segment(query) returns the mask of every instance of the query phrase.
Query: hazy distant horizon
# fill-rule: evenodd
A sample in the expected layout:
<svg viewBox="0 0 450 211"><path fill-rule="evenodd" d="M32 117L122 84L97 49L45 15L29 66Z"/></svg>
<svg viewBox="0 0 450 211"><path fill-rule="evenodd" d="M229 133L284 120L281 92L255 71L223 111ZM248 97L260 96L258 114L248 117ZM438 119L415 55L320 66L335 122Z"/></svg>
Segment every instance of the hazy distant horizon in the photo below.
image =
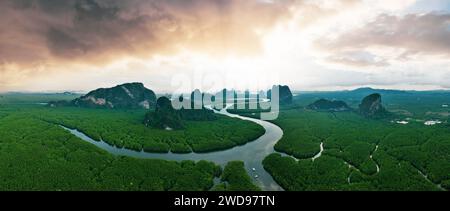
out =
<svg viewBox="0 0 450 211"><path fill-rule="evenodd" d="M385 87L363 86L352 87L347 88L337 89L312 89L310 90L294 89L290 86L292 93L311 92L334 92L347 91L351 91L359 89L368 88L376 90L382 90L405 91L418 91L416 92L425 91L450 91L450 89L441 88L431 89L402 89ZM58 94L65 93L82 94L86 94L91 91L96 90L94 89L90 90L55 90L33 91L26 90L24 91L12 91L0 92L0 94L11 94L15 93L22 94ZM172 91L158 91L151 88L151 87L144 84L145 87L153 91L159 95L172 94ZM236 89L228 88L230 90L234 90L238 92L244 92L245 90ZM99 87L95 89L102 88L110 88L115 86L108 86L106 87ZM191 92L186 92L182 94L188 94ZM280 84L283 85L288 85L286 84ZM217 90L217 92L219 91L221 90ZM191 90L194 91L195 89ZM119 85L121 84L116 84Z"/></svg>

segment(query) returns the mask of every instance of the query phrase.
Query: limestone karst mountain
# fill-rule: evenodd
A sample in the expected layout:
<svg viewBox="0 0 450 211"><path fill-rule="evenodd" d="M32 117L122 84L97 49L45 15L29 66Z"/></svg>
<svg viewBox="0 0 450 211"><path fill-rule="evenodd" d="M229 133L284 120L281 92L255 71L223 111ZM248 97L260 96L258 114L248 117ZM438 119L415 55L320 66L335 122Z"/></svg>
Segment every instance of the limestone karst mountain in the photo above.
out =
<svg viewBox="0 0 450 211"><path fill-rule="evenodd" d="M290 86L286 86L278 85L279 91L279 100L280 104L290 104L292 103L293 95L289 87ZM267 94L268 99L271 99L272 93L272 89L268 91Z"/></svg>
<svg viewBox="0 0 450 211"><path fill-rule="evenodd" d="M364 116L370 118L381 118L387 115L388 113L382 104L382 98L380 94L376 93L374 93L364 98L359 106L359 113Z"/></svg>
<svg viewBox="0 0 450 211"><path fill-rule="evenodd" d="M185 109L183 108L179 110L174 109L172 105L170 100L166 97L160 97L157 101L155 111L148 112L145 116L144 120L144 124L147 126L161 129L172 130L176 130L185 128L185 121L212 121L217 119L212 110L209 110L203 107L200 109Z"/></svg>
<svg viewBox="0 0 450 211"><path fill-rule="evenodd" d="M102 88L94 90L83 96L74 100L69 102L65 101L51 102L48 104L52 107L65 106L71 106L91 108L98 108L121 109L135 109L140 108L147 109L154 108L156 101L156 97L155 93L151 90L144 87L143 83L128 83L120 85L110 88Z"/></svg>

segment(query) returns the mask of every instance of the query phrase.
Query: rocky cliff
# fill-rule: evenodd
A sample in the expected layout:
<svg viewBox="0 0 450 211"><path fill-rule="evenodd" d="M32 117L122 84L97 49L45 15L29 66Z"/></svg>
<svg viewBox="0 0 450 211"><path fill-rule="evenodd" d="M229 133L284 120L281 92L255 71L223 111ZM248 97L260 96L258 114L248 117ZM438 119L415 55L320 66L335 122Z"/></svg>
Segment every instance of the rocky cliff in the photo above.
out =
<svg viewBox="0 0 450 211"><path fill-rule="evenodd" d="M76 107L99 108L124 109L129 109L142 108L147 109L154 108L156 101L156 97L155 93L151 90L144 87L143 83L128 83L109 88L102 88L92 91L85 95L70 102L66 105L78 106ZM57 103L54 105L61 105L61 102Z"/></svg>
<svg viewBox="0 0 450 211"><path fill-rule="evenodd" d="M387 111L386 110L382 105L382 98L380 94L376 93L368 96L364 98L359 106L359 113L364 116L370 118L379 118L383 117L387 115Z"/></svg>
<svg viewBox="0 0 450 211"><path fill-rule="evenodd" d="M286 86L278 85L279 91L279 100L280 104L290 104L292 103L293 95L289 87L290 86ZM269 99L271 99L272 94L272 90L269 90L267 93L268 100Z"/></svg>

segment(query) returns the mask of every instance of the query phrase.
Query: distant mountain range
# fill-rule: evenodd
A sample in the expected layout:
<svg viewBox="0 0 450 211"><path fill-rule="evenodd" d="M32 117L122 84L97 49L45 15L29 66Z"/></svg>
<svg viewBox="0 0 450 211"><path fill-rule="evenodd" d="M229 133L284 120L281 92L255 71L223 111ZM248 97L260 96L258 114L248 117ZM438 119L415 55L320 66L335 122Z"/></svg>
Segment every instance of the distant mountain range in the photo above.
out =
<svg viewBox="0 0 450 211"><path fill-rule="evenodd" d="M152 90L145 88L142 83L128 83L109 88L100 88L92 91L87 94L75 99L71 101L53 101L49 102L49 107L73 106L77 107L94 108L124 109L132 109L141 108L148 109L155 108L157 99L156 95ZM278 85L279 91L279 96L280 104L288 104L292 103L293 96L289 87ZM236 98L237 96L235 90L227 90L225 89L221 92L224 96ZM197 89L190 95L190 99L197 95L201 97L210 94L204 93ZM267 90L267 96L270 100L272 90ZM197 100L202 100L202 98L193 100L191 104L198 103ZM67 92L63 94L71 95L71 93Z"/></svg>
<svg viewBox="0 0 450 211"><path fill-rule="evenodd" d="M405 94L432 93L440 93L449 94L450 90L440 89L442 90L423 90L425 91L417 90L406 90L384 89L379 89L368 87L362 87L357 89L349 90L344 90L322 91L294 91L295 94L306 94L315 93L313 94L322 93L322 94L329 93L335 93L359 95L366 95L373 93L379 93L383 95L386 94L396 94L400 95Z"/></svg>
<svg viewBox="0 0 450 211"><path fill-rule="evenodd" d="M354 90L348 91L347 92L354 94L367 96L374 93L378 93L382 95L387 94L406 94L410 93L408 91L400 90L382 89L375 89L368 87L362 87L364 88L359 88Z"/></svg>

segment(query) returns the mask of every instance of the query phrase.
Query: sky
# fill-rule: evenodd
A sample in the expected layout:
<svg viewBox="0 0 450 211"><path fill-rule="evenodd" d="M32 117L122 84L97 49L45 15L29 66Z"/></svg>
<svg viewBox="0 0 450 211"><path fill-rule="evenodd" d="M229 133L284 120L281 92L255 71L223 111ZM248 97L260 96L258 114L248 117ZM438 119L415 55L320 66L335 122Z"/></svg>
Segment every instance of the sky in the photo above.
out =
<svg viewBox="0 0 450 211"><path fill-rule="evenodd" d="M108 87L127 82L142 82L147 87L159 92L187 91L199 88L205 91L218 90L224 87L231 88L257 90L269 87L274 84L286 84L295 90L338 90L369 86L376 88L426 90L437 89L450 89L450 0L126 0L0 0L0 92L17 91L41 92L58 91L87 91L100 87Z"/></svg>

